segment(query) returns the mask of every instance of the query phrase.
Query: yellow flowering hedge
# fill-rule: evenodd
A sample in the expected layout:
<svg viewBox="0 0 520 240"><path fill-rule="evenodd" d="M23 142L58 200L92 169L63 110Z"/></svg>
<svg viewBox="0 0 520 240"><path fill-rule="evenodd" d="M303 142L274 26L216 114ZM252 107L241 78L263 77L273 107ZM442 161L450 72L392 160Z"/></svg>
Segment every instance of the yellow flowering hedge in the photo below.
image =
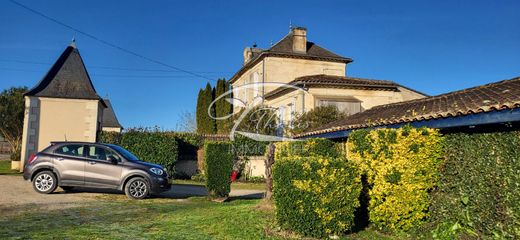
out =
<svg viewBox="0 0 520 240"><path fill-rule="evenodd" d="M320 237L341 234L351 229L354 223L354 212L359 205L358 199L361 189L360 175L356 167L342 158L335 158L324 156L289 156L276 159L273 168L273 196L276 208L276 217L279 224L284 228L292 230L307 236Z"/></svg>
<svg viewBox="0 0 520 240"><path fill-rule="evenodd" d="M397 231L402 230L406 231L421 224L428 216L428 209L430 205L430 198L429 193L437 183L439 174L439 167L442 161L442 138L437 130L424 128L419 129L407 126L397 129L358 130L350 134L347 144L347 158L355 163L367 177L368 184L372 187L369 191L369 217L370 221L381 228Z"/></svg>

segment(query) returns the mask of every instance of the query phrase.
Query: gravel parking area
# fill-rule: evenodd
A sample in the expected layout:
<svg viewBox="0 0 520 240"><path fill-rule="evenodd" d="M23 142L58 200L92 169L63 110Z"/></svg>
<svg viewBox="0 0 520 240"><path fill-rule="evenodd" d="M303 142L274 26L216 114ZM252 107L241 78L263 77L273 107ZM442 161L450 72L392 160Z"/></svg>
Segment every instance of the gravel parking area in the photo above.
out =
<svg viewBox="0 0 520 240"><path fill-rule="evenodd" d="M120 195L124 197L124 193L117 191L80 188L70 192L66 192L59 188L52 194L40 194L34 191L30 182L23 180L22 176L18 175L0 175L0 207L0 216L8 213L31 209L41 208L46 209L61 209L75 206L93 201L99 201L103 198L98 197L109 195ZM164 193L155 197L162 198L166 198L181 199L196 196L204 196L208 194L204 186L175 184L170 191ZM230 193L231 197L244 199L255 198L261 198L264 192L257 190L242 190L234 190Z"/></svg>

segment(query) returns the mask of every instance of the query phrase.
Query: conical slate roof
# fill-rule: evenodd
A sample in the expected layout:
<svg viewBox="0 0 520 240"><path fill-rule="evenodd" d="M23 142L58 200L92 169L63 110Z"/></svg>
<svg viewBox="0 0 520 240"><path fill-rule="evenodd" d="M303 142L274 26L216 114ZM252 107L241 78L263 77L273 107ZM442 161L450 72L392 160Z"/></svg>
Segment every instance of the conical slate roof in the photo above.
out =
<svg viewBox="0 0 520 240"><path fill-rule="evenodd" d="M105 98L104 101L107 106L107 108L105 108L103 112L102 127L109 127L118 128L122 128L122 126L119 122L114 111L112 106L110 100Z"/></svg>
<svg viewBox="0 0 520 240"><path fill-rule="evenodd" d="M79 52L74 43L67 47L42 80L25 94L27 96L46 97L76 99L85 99L102 100L97 93L92 83Z"/></svg>

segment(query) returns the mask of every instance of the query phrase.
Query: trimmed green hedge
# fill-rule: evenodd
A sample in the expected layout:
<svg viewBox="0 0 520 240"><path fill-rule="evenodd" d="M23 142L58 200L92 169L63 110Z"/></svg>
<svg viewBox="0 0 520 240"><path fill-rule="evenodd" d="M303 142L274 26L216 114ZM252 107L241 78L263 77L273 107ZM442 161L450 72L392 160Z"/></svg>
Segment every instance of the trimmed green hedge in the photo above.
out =
<svg viewBox="0 0 520 240"><path fill-rule="evenodd" d="M360 205L358 199L361 189L360 175L354 166L342 158L335 158L320 156L303 157L297 156L285 157L276 160L273 166L273 196L276 207L276 219L281 226L307 236L320 237L331 235L339 235L352 229L354 222L354 212Z"/></svg>
<svg viewBox="0 0 520 240"><path fill-rule="evenodd" d="M446 135L445 161L442 167L439 186L433 193L432 205L430 209L434 224L438 228L433 232L436 238L453 238L457 235L503 238L520 238L520 136L518 132L508 132L506 133L450 134Z"/></svg>
<svg viewBox="0 0 520 240"><path fill-rule="evenodd" d="M205 157L205 174L207 179L206 184L207 188L209 192L212 197L225 197L229 195L231 182L230 178L233 166L233 161L235 157L232 151L232 144L229 142L213 142L209 141L204 144Z"/></svg>
<svg viewBox="0 0 520 240"><path fill-rule="evenodd" d="M138 157L141 160L158 164L163 165L170 176L171 176L175 173L174 166L178 156L178 143L176 137L164 132L160 132L146 129L132 129L127 132L123 133L107 132L103 132L100 136L99 142L119 145L128 150Z"/></svg>
<svg viewBox="0 0 520 240"><path fill-rule="evenodd" d="M233 145L233 150L236 156L257 156L262 155L265 153L267 145L269 144L269 142L263 141L257 141L247 137L240 135L236 135L234 141L232 141Z"/></svg>
<svg viewBox="0 0 520 240"><path fill-rule="evenodd" d="M322 138L315 138L302 141L293 141L279 142L275 143L275 161L284 157L300 156L304 157L311 156L324 156L336 158L337 157L341 157L343 153L342 145L334 142L330 140Z"/></svg>

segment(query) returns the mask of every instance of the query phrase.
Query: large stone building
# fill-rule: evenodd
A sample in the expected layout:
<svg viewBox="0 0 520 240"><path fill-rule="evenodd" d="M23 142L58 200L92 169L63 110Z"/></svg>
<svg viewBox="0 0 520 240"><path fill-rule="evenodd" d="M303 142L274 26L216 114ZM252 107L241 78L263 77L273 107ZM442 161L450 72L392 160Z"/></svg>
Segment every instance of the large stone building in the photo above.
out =
<svg viewBox="0 0 520 240"><path fill-rule="evenodd" d="M76 141L95 142L100 131L104 110L107 106L97 93L87 72L79 52L74 43L67 47L42 80L25 94L25 110L20 167L22 169L29 156L49 146L52 141Z"/></svg>
<svg viewBox="0 0 520 240"><path fill-rule="evenodd" d="M234 90L234 97L239 99L243 102L249 103L254 99L262 99L266 105L277 108L280 119L289 124L297 114L311 110L317 106L332 105L349 114L354 114L379 105L426 97L421 93L390 81L368 79L346 76L347 64L351 63L352 59L340 56L307 40L307 29L300 27L293 27L288 35L268 49L260 49L255 46L244 48L244 65L230 80ZM304 90L281 86L280 83L287 84Z"/></svg>

